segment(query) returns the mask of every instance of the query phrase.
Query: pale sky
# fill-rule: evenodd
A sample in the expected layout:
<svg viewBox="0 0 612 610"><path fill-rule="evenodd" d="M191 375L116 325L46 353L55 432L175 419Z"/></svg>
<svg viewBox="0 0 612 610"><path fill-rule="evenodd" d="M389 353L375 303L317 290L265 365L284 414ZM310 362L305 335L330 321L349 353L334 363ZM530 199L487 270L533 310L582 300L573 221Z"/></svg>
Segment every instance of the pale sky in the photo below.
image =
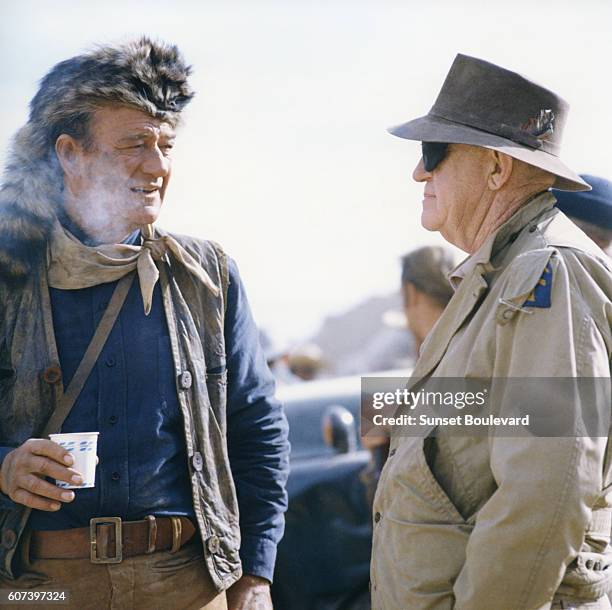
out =
<svg viewBox="0 0 612 610"><path fill-rule="evenodd" d="M179 136L173 176L160 222L165 228L217 240L238 261L257 321L280 342L300 339L315 330L325 315L341 312L371 295L387 293L398 288L399 256L416 246L443 242L439 235L426 232L419 224L422 187L411 181L411 173L420 156L420 145L387 135L385 128L427 113L457 52L480 57L524 74L562 95L572 106L565 134L562 158L575 170L612 177L611 118L612 3L605 0L481 2L361 0L342 1L272 0L166 1L106 1L102 3L65 1L0 0L0 52L3 59L0 104L0 162L4 162L9 138L27 118L27 104L36 91L37 81L56 63L97 43L121 41L144 33L177 44L194 68L193 84L198 94L188 110L186 124Z"/></svg>

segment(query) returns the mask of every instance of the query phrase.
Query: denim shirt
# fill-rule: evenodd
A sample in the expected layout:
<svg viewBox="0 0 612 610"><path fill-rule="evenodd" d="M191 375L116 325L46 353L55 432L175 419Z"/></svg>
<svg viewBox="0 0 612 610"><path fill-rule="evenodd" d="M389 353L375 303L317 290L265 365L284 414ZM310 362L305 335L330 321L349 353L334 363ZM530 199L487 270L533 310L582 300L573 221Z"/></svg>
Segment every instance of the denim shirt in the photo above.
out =
<svg viewBox="0 0 612 610"><path fill-rule="evenodd" d="M32 530L53 530L87 526L92 516L119 516L125 520L143 519L147 514L193 516L194 510L188 470L182 419L178 403L167 323L162 304L159 282L155 287L151 312L145 317L139 283L136 279L100 357L62 428L62 432L99 431L98 450L99 462L95 488L76 490L74 502L64 504L58 513L33 510L28 524ZM244 572L272 580L277 545L284 528L286 466L260 480L253 480L249 475L251 461L257 457L249 454L249 440L241 437L240 430L257 422L244 420L265 415L257 429L262 437L268 436L272 445L287 435L287 423L274 396L274 383L259 344L258 334L235 263L230 259L225 331L228 375L228 452L240 507L241 557ZM79 290L50 289L53 320L64 385L69 383L102 316L117 282L113 282ZM137 243L140 235L137 231L123 243ZM244 408L259 403L259 409ZM285 459L289 452L285 441ZM278 445L270 449L278 453Z"/></svg>

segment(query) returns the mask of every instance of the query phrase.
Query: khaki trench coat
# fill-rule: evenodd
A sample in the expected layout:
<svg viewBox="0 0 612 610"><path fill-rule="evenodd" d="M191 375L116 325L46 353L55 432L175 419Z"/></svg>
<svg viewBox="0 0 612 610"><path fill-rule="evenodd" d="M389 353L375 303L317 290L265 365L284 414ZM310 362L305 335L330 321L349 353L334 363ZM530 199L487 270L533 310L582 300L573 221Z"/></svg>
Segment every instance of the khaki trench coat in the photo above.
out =
<svg viewBox="0 0 612 610"><path fill-rule="evenodd" d="M381 475L374 503L374 526L371 582L373 610L521 610L550 608L554 595L591 601L603 597L610 586L612 555L609 544L612 492L607 438L567 437L563 438L539 437L504 438L491 435L462 437L440 434L435 440L435 452L425 454L430 438L397 436L391 439L390 456ZM551 193L543 193L526 204L451 275L456 293L424 344L409 386L426 377L610 377L612 276L609 259L556 208ZM527 308L523 305L549 265L552 270L551 306Z"/></svg>

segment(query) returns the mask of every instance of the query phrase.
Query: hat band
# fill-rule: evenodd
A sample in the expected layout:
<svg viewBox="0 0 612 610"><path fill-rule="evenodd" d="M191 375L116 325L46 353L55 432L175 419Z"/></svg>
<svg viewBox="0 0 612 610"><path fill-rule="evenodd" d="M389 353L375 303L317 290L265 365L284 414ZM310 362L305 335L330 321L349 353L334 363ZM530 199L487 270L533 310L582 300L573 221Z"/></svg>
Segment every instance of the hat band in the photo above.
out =
<svg viewBox="0 0 612 610"><path fill-rule="evenodd" d="M560 145L552 142L542 137L538 137L522 129L503 123L489 123L480 119L471 123L466 121L466 117L449 111L441 112L435 107L429 112L429 116L439 118L467 127L501 137L535 150L541 150L558 157L560 150Z"/></svg>

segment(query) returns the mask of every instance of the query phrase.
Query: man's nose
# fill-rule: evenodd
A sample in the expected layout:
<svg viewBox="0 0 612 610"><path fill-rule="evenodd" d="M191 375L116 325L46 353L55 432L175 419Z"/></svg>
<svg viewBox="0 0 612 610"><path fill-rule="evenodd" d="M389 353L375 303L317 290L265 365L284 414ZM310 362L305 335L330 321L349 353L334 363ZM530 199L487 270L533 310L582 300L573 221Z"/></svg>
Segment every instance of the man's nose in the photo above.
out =
<svg viewBox="0 0 612 610"><path fill-rule="evenodd" d="M165 178L169 174L171 166L171 160L163 154L163 153L157 146L146 151L146 156L141 166L142 171L148 175Z"/></svg>
<svg viewBox="0 0 612 610"><path fill-rule="evenodd" d="M424 165L423 158L421 157L417 165L414 170L412 175L413 179L417 182L424 182L431 178L431 172L426 171Z"/></svg>

